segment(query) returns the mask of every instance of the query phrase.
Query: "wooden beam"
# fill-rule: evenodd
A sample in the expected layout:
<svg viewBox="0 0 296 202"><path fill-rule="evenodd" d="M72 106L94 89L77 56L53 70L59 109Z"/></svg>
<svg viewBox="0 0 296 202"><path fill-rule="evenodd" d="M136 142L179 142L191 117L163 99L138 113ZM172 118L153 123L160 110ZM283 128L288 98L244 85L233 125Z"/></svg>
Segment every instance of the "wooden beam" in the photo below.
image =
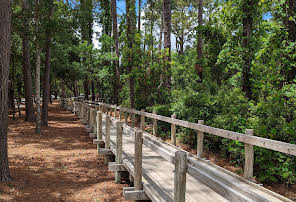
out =
<svg viewBox="0 0 296 202"><path fill-rule="evenodd" d="M101 154L106 156L104 157L108 156L112 156L113 155L113 151L112 153L111 149L101 148L99 150L100 155ZM107 165L109 163L108 161Z"/></svg>
<svg viewBox="0 0 296 202"><path fill-rule="evenodd" d="M245 149L245 156L244 173L244 178L249 179L247 180L252 180L253 178L253 170L254 158L254 154L253 145L245 143L244 145ZM251 129L246 129L245 134L251 136L253 135L253 130Z"/></svg>
<svg viewBox="0 0 296 202"><path fill-rule="evenodd" d="M142 151L143 137L143 133L141 132L136 131L135 134L135 151L134 172L134 185L136 192L137 190L141 190L143 189L142 180Z"/></svg>
<svg viewBox="0 0 296 202"><path fill-rule="evenodd" d="M152 119L153 129L152 134L155 136L157 136L157 119ZM154 108L153 110L153 114L156 114L156 112Z"/></svg>
<svg viewBox="0 0 296 202"><path fill-rule="evenodd" d="M176 145L176 125L172 123L171 126L171 144ZM177 118L176 117L176 114L172 114L171 117L173 119Z"/></svg>
<svg viewBox="0 0 296 202"><path fill-rule="evenodd" d="M270 149L276 151L282 152L288 154L296 156L296 145L279 141L253 136L248 136L244 134L236 132L226 130L212 127L208 126L181 120L171 118L159 115L146 112L143 112L132 109L125 108L121 108L122 111L124 111L135 114L140 115L144 115L145 117L155 119L169 123L172 123L183 127L192 129L206 133L222 137L229 139L240 141L240 142L250 144L264 148ZM103 104L107 106L109 104Z"/></svg>
<svg viewBox="0 0 296 202"><path fill-rule="evenodd" d="M140 129L143 131L145 131L145 117L146 116L142 115L141 116ZM141 112L145 112L144 108L143 110L142 108Z"/></svg>
<svg viewBox="0 0 296 202"><path fill-rule="evenodd" d="M127 171L127 169L122 165L124 164L119 164L115 162L109 162L108 167L109 171L118 172L123 171Z"/></svg>
<svg viewBox="0 0 296 202"><path fill-rule="evenodd" d="M186 152L181 151L177 151L176 153L175 151L175 163L174 182L174 201L177 202L185 202L186 185L186 181L187 163L187 156Z"/></svg>
<svg viewBox="0 0 296 202"><path fill-rule="evenodd" d="M106 126L105 141L105 149L110 149L110 128L111 122L110 117L108 114L106 117L106 124L105 122ZM107 166L110 161L110 156L105 156L104 161L105 159L105 163Z"/></svg>
<svg viewBox="0 0 296 202"><path fill-rule="evenodd" d="M203 157L203 146L204 136L204 132L200 131L198 131L197 134L197 156L201 158ZM204 121L202 120L198 120L198 124L203 125L204 123Z"/></svg>
<svg viewBox="0 0 296 202"><path fill-rule="evenodd" d="M147 195L144 190L134 190L134 187L124 187L123 190L124 199L127 200L141 201L146 200L150 200L150 199Z"/></svg>
<svg viewBox="0 0 296 202"><path fill-rule="evenodd" d="M116 146L116 162L117 164L121 164L122 162L122 137L123 127L122 129L123 124L122 122L118 122L116 123L117 129ZM121 184L121 173L118 171L116 171L115 174L115 183L119 184L120 182Z"/></svg>

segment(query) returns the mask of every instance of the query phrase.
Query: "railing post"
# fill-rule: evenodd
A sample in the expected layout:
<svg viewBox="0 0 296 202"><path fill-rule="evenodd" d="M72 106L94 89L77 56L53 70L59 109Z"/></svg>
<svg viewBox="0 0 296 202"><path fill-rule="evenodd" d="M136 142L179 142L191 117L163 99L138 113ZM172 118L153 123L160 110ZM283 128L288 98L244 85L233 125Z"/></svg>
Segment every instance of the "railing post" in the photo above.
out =
<svg viewBox="0 0 296 202"><path fill-rule="evenodd" d="M152 119L153 127L153 131L152 132L154 133L151 133L155 136L157 136L157 120L156 119ZM156 110L154 108L153 110L153 114L156 114Z"/></svg>
<svg viewBox="0 0 296 202"><path fill-rule="evenodd" d="M121 109L119 105L119 111L118 109L119 113L119 119L121 122L122 118L121 113Z"/></svg>
<svg viewBox="0 0 296 202"><path fill-rule="evenodd" d="M100 141L102 140L102 112L98 111L100 112L97 112L97 140ZM99 154L100 144L97 144L97 150Z"/></svg>
<svg viewBox="0 0 296 202"><path fill-rule="evenodd" d="M96 111L97 113L97 108L95 109L93 109L93 116L92 121L93 119L93 125L92 123L93 127L93 132L96 133L97 131L97 124L95 123L97 123L96 119L97 115Z"/></svg>
<svg viewBox="0 0 296 202"><path fill-rule="evenodd" d="M122 122L117 122L117 130L116 147L116 162L117 164L121 164L122 162L122 133L123 129L122 126ZM121 173L120 171L116 171L115 174L115 183L117 183L117 184L121 183Z"/></svg>
<svg viewBox="0 0 296 202"><path fill-rule="evenodd" d="M106 126L105 141L105 149L110 149L110 130L111 120L109 115L107 115L106 118ZM106 155L105 156L105 163L107 166L110 161L110 156Z"/></svg>
<svg viewBox="0 0 296 202"><path fill-rule="evenodd" d="M176 145L176 125L172 123L171 126L171 144ZM174 114L170 116L172 117L170 118L175 119L176 117L176 115Z"/></svg>
<svg viewBox="0 0 296 202"><path fill-rule="evenodd" d="M141 116L140 129L143 131L145 131L145 117L146 116L142 115ZM145 112L144 108L143 110L142 108L141 112Z"/></svg>
<svg viewBox="0 0 296 202"><path fill-rule="evenodd" d="M105 108L105 114L108 115L108 114L109 109L107 105Z"/></svg>
<svg viewBox="0 0 296 202"><path fill-rule="evenodd" d="M91 128L90 123L90 108L91 108L88 104L87 106L87 125L90 129Z"/></svg>
<svg viewBox="0 0 296 202"><path fill-rule="evenodd" d="M254 154L253 145L245 143L244 145L245 149L245 156L244 173L244 178L251 180L253 177L253 170L254 158ZM246 129L245 131L245 135L253 136L253 129Z"/></svg>
<svg viewBox="0 0 296 202"><path fill-rule="evenodd" d="M84 107L83 119L83 123L86 124L87 124L87 113L88 115L87 110L87 105L85 102Z"/></svg>
<svg viewBox="0 0 296 202"><path fill-rule="evenodd" d="M136 118L134 113L131 113L132 125L132 127L135 127L135 120L136 122L135 118ZM133 110L134 110L134 109L133 108Z"/></svg>
<svg viewBox="0 0 296 202"><path fill-rule="evenodd" d="M204 132L198 131L197 134L197 156L201 158L203 157L203 144L204 136ZM204 120L198 120L198 124L202 125L204 124Z"/></svg>
<svg viewBox="0 0 296 202"><path fill-rule="evenodd" d="M114 118L118 117L116 116L117 110L116 106L117 107L118 106L114 105Z"/></svg>
<svg viewBox="0 0 296 202"><path fill-rule="evenodd" d="M135 154L134 171L134 190L141 190L143 189L142 180L142 145L143 141L142 137L143 133L138 131L136 131L135 134Z"/></svg>
<svg viewBox="0 0 296 202"><path fill-rule="evenodd" d="M186 181L187 163L187 156L186 152L182 151L178 151L176 152L175 153L175 163L174 182L174 201L177 202L185 202L186 185Z"/></svg>
<svg viewBox="0 0 296 202"><path fill-rule="evenodd" d="M126 125L128 125L128 114L125 110L124 114L125 122Z"/></svg>

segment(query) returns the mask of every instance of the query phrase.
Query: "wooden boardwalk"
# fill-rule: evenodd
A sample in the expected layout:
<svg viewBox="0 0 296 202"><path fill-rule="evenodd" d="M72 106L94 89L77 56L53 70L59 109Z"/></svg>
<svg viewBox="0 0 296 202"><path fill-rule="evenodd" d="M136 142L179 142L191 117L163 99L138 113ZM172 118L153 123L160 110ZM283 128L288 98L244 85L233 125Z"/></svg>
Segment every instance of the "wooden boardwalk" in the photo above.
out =
<svg viewBox="0 0 296 202"><path fill-rule="evenodd" d="M182 151L187 154L187 159L185 200L188 201L277 201L291 201L282 196L264 188L261 186L245 179L220 167L215 165L204 159L199 158L189 153ZM169 144L150 134L143 132L142 159L141 163L142 167L141 171L143 176L142 180L144 193L153 201L179 201L174 199L176 190L175 189L175 174L176 169L175 165L176 161L175 157L175 153L183 150L173 145ZM108 147L104 149L98 148L98 151L106 155L117 155L118 123L120 120L100 112L102 117L101 124L99 122L97 114L99 107L94 104L81 104L75 103L81 108L76 111L84 123L88 124L88 128L91 137L95 138L94 143L98 144L98 147L104 142ZM135 144L136 146L135 135L140 129L135 128L123 123L122 130L122 151L121 170L118 166L118 171L128 172L133 180L135 176ZM98 133L101 129L102 134L101 138ZM83 112L83 107L87 110ZM113 163L108 164L113 166Z"/></svg>

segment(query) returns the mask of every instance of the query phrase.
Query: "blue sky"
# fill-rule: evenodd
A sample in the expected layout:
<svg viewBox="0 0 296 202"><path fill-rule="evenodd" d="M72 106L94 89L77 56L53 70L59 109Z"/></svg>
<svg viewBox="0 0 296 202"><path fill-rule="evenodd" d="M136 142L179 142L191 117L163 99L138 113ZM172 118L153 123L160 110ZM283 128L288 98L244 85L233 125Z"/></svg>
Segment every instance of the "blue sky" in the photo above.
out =
<svg viewBox="0 0 296 202"><path fill-rule="evenodd" d="M125 0L118 0L117 3L117 13L121 15L122 14L126 12L126 7ZM145 4L146 0L141 0L141 8L143 8ZM138 5L139 3L138 2L140 1L136 0L136 11L138 15Z"/></svg>

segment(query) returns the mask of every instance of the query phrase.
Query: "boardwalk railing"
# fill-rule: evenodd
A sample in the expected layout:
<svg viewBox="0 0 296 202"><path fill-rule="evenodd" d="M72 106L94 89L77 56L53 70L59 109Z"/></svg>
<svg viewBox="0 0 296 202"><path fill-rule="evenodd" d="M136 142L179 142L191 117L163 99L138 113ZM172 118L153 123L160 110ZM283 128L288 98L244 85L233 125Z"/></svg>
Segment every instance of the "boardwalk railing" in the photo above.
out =
<svg viewBox="0 0 296 202"><path fill-rule="evenodd" d="M253 170L254 156L253 145L284 153L291 155L296 156L296 145L269 139L253 136L253 129L247 129L245 134L235 132L212 127L205 125L203 120L199 120L198 123L194 123L177 119L175 115L168 117L158 115L154 112L150 113L122 107L98 102L85 101L77 99L62 99L61 102L67 109L77 113L84 123L89 126L90 136L95 137L94 143L97 144L98 152L105 155L105 162L109 164L109 169L116 172L115 177L115 181L119 184L121 176L121 172L128 170L133 175L129 178L133 178L135 187L126 189L124 192L126 199L135 200L144 200L151 199L151 193L148 197L143 190L142 183L142 142L146 146L160 154L165 159L175 165L175 180L174 201L185 201L186 183L186 172L203 183L204 181L207 185L221 195L225 197L225 190L227 186L212 179L212 181L201 176L201 168L195 159L206 162L202 157L203 155L203 141L204 133L210 134L233 140L239 141L245 144L245 155L244 178L251 181L253 177ZM152 134L157 137L157 121L163 121L171 124L171 144L176 146L176 126L180 126L192 129L197 131L197 156L185 152L176 147L166 146L164 142L151 136L143 135L145 127L145 118L152 118ZM135 137L135 153L134 165L124 159L122 153L122 134L123 128L127 128ZM238 184L231 184L228 189L226 198L233 201L239 199L244 201L240 194L246 194L250 197L260 198L260 196L250 194L247 190L240 190L240 193L230 190L236 188L241 189ZM254 186L259 190L263 191L283 201L289 201L286 198L267 190L260 186L256 186L252 182L241 179L237 176L234 177ZM111 123L116 124L117 131L115 148L111 148L110 127ZM135 129L127 126L129 118L133 128L136 124L136 115L140 115L140 129ZM102 130L103 121L101 117L105 116L105 134ZM116 155L115 162L110 162L113 153ZM112 115L119 120L113 119ZM125 124L122 123L123 117Z"/></svg>

